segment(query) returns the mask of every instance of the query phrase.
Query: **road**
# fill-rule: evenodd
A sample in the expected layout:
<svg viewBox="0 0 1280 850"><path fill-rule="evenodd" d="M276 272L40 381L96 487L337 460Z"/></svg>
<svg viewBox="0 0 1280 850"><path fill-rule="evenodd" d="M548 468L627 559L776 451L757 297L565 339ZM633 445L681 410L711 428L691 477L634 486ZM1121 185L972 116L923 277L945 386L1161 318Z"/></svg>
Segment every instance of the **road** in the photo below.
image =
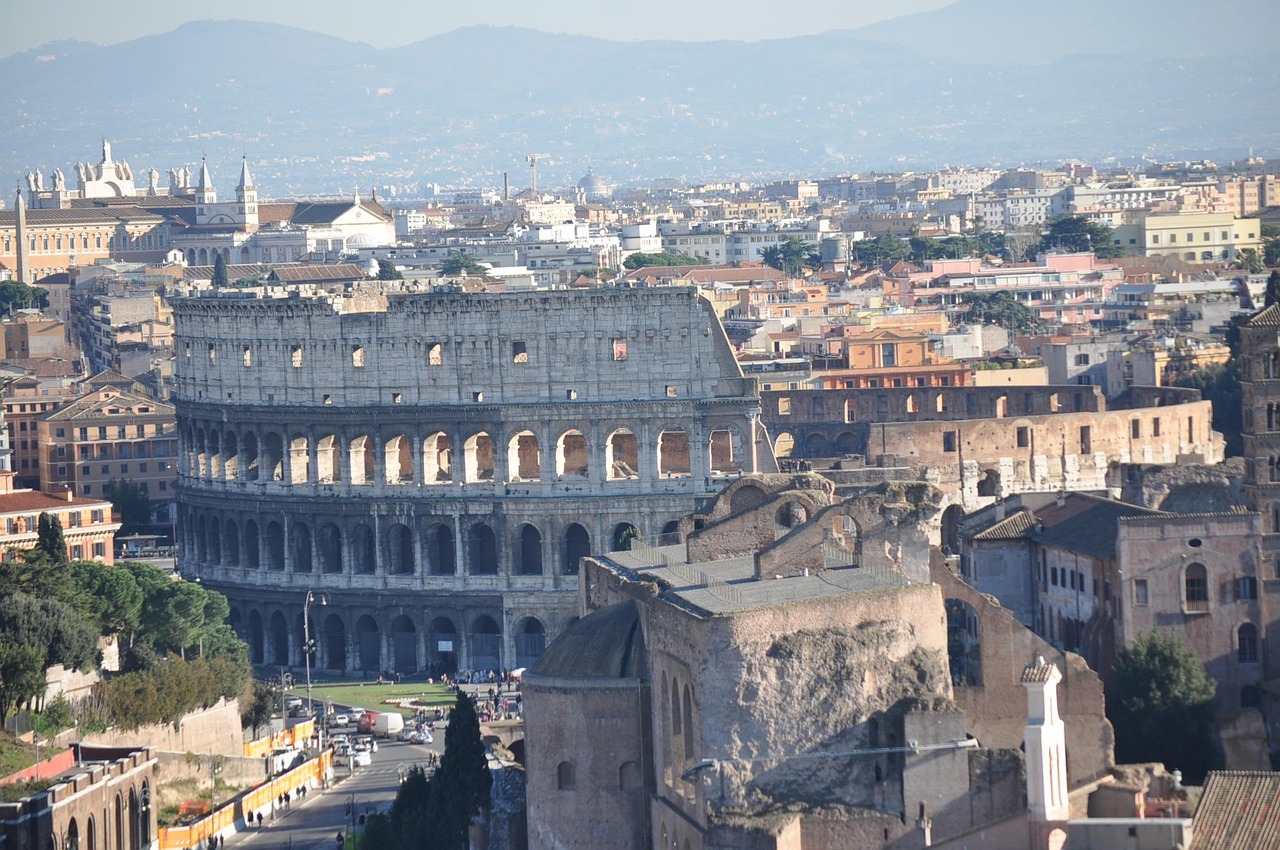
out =
<svg viewBox="0 0 1280 850"><path fill-rule="evenodd" d="M365 767L355 767L353 775L345 764L335 765L336 783L326 792L313 790L302 803L294 799L289 811L277 812L273 819L265 820L262 830L253 827L225 840L225 847L249 850L314 850L334 850L336 833L350 830L349 806L354 799L357 814L373 807L386 812L398 789L400 767L425 766L429 752L443 753L441 733L432 745L417 745L400 742L379 742L379 751L372 755L372 764Z"/></svg>

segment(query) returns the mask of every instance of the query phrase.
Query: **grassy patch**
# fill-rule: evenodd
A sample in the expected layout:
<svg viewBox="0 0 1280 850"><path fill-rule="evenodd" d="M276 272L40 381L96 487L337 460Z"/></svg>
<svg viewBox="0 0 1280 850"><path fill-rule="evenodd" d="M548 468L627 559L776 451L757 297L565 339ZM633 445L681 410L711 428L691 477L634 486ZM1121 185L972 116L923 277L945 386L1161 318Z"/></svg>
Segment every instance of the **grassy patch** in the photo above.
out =
<svg viewBox="0 0 1280 850"><path fill-rule="evenodd" d="M55 784L56 780L48 779L37 780L0 786L0 802L8 803L17 802L24 798L40 793Z"/></svg>
<svg viewBox="0 0 1280 850"><path fill-rule="evenodd" d="M14 736L0 731L0 777L4 777L30 766L35 763L33 747L20 743Z"/></svg>
<svg viewBox="0 0 1280 850"><path fill-rule="evenodd" d="M381 685L373 684L337 683L330 685L312 685L312 698L317 701L323 700L347 707L360 707L372 711L384 711L395 710L406 716L413 715L413 709L400 709L394 706L383 705L382 701L388 699L413 697L418 699L420 703L429 707L454 705L455 693L445 685L417 683L385 684ZM307 691L295 689L292 693L305 698Z"/></svg>

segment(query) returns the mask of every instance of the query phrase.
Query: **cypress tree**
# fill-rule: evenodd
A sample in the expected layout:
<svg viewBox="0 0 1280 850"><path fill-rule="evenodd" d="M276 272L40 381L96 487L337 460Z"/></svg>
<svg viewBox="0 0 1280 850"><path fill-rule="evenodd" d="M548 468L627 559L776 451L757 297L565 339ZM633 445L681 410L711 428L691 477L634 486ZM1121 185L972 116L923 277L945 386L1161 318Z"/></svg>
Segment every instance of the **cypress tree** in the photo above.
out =
<svg viewBox="0 0 1280 850"><path fill-rule="evenodd" d="M69 563L68 552L59 518L46 512L42 512L38 518L38 533L37 550L47 556L52 564L64 566Z"/></svg>
<svg viewBox="0 0 1280 850"><path fill-rule="evenodd" d="M215 287L223 287L228 286L229 282L226 260L222 254L218 253L215 258L211 283Z"/></svg>
<svg viewBox="0 0 1280 850"><path fill-rule="evenodd" d="M475 708L470 698L460 691L446 728L445 748L437 774L432 778L431 787L434 814L440 818L439 826L444 850L464 850L468 845L467 831L472 819L490 803L491 778Z"/></svg>

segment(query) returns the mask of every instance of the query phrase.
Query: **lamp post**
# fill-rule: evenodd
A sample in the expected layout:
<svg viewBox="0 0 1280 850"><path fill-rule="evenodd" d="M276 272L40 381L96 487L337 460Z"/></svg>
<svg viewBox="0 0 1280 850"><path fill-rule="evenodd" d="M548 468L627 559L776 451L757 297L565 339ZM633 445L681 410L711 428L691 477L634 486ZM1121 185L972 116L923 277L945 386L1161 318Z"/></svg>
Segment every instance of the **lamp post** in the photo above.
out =
<svg viewBox="0 0 1280 850"><path fill-rule="evenodd" d="M307 700L308 713L314 717L314 708L312 700L312 687L310 661L314 648L309 629L309 609L311 604L318 601L320 605L327 606L328 598L326 594L308 590L304 602L304 657L306 674ZM317 721L320 748L323 749L324 739L324 727L322 721Z"/></svg>

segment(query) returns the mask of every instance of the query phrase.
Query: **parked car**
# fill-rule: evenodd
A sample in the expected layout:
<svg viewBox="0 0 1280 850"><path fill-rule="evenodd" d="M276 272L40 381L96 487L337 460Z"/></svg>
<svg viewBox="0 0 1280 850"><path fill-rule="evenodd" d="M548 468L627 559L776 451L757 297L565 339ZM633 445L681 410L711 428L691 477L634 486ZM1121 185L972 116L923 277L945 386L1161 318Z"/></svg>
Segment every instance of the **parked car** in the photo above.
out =
<svg viewBox="0 0 1280 850"><path fill-rule="evenodd" d="M302 698L297 696L288 696L285 700L285 707L288 709L292 709L301 707L303 702Z"/></svg>
<svg viewBox="0 0 1280 850"><path fill-rule="evenodd" d="M349 725L350 719L348 715L340 713L333 716L332 725L341 726Z"/></svg>
<svg viewBox="0 0 1280 850"><path fill-rule="evenodd" d="M369 748L362 745L357 745L352 752L352 762L353 766L369 766L371 763L371 752Z"/></svg>

